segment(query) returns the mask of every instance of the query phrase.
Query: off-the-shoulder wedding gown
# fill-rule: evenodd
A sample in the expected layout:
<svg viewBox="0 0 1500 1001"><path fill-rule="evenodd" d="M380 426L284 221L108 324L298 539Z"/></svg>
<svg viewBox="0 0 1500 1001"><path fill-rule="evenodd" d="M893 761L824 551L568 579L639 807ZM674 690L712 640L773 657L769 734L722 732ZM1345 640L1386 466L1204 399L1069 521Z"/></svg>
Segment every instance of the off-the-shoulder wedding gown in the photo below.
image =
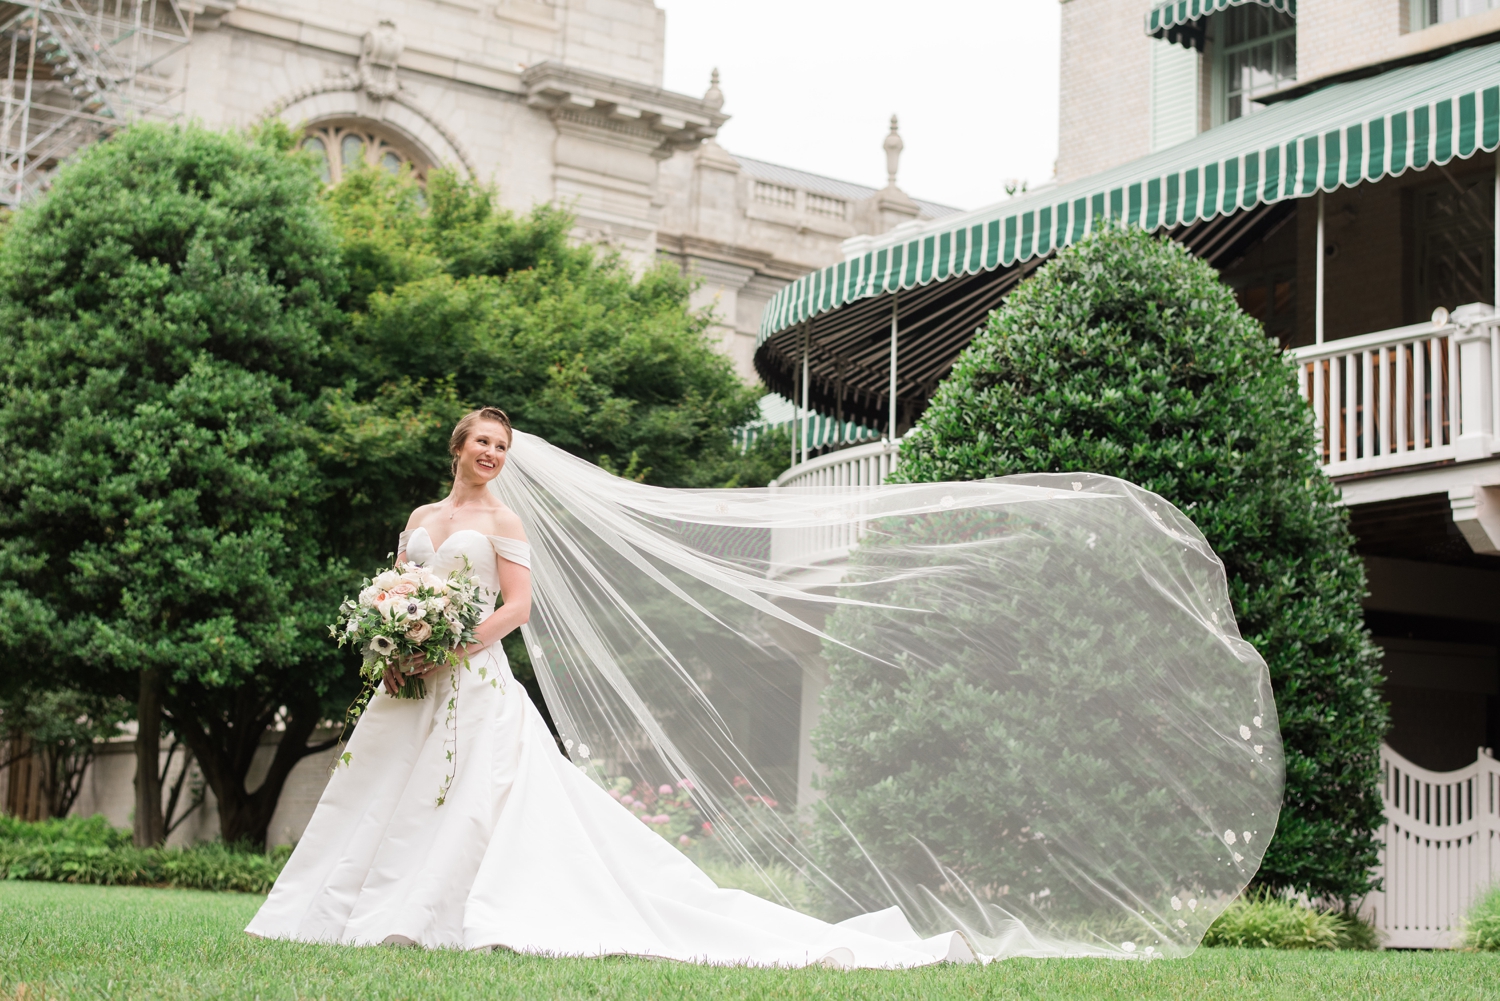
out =
<svg viewBox="0 0 1500 1001"><path fill-rule="evenodd" d="M561 755L545 723L495 643L473 659L461 675L457 715L457 768L444 805L434 805L446 768L448 672L429 677L430 698L410 701L376 693L347 746L352 760L336 771L289 862L247 931L261 937L356 944L404 943L468 949L499 947L528 952L575 956L626 954L698 962L799 966L822 962L844 966L897 967L973 958L957 932L921 940L896 907L832 925L738 890L721 889L678 850L654 833ZM527 544L462 529L435 549L425 529L417 529L405 545L408 558L444 574L469 561L488 588L498 592L497 558L529 566Z"/></svg>

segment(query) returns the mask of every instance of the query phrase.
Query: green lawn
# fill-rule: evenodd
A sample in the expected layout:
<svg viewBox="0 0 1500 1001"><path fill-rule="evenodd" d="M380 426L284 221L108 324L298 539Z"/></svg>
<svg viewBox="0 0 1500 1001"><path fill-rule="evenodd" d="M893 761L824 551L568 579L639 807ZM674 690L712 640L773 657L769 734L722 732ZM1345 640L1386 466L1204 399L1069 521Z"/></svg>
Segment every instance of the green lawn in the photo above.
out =
<svg viewBox="0 0 1500 1001"><path fill-rule="evenodd" d="M1293 953L1203 948L1190 960L1147 963L1081 960L1015 960L990 965L889 972L791 971L709 968L635 960L547 960L497 953L424 952L414 949L328 947L251 940L240 931L263 898L242 894L0 881L0 999L71 998L504 998L861 998L939 999L944 998L1176 998L1291 999L1500 998L1500 954L1448 953Z"/></svg>

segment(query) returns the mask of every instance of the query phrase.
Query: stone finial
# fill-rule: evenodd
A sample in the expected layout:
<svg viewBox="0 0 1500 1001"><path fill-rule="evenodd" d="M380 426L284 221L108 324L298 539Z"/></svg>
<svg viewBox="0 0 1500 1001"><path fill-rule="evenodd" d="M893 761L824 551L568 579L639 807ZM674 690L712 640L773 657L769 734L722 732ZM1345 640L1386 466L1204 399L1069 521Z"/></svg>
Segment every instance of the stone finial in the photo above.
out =
<svg viewBox="0 0 1500 1001"><path fill-rule="evenodd" d="M888 183L890 187L896 187L899 160L904 147L904 143L899 133L897 114L892 114L890 121L890 130L883 143L888 174Z"/></svg>
<svg viewBox="0 0 1500 1001"><path fill-rule="evenodd" d="M396 76L396 67L405 44L393 21L381 20L376 29L365 34L358 63L358 79L364 90L372 97L384 99L393 96L401 88Z"/></svg>
<svg viewBox="0 0 1500 1001"><path fill-rule="evenodd" d="M715 67L711 73L710 85L703 98L704 103L715 111L721 109L724 103L724 96L720 86L720 77L719 70Z"/></svg>

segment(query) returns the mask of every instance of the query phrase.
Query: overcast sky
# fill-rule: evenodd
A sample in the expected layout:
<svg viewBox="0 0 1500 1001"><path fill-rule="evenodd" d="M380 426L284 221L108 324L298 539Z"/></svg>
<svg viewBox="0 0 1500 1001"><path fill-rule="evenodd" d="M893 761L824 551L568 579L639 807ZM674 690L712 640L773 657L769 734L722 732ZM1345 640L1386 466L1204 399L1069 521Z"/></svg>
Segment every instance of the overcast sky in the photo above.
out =
<svg viewBox="0 0 1500 1001"><path fill-rule="evenodd" d="M666 13L666 88L696 95L706 90L711 68L720 68L725 112L733 116L719 134L720 143L734 152L879 188L886 184L882 143L891 113L898 113L905 146L898 183L911 195L968 209L1002 200L1006 178L1025 178L1035 184L1050 178L1057 145L1059 0L757 0L655 0Z"/></svg>

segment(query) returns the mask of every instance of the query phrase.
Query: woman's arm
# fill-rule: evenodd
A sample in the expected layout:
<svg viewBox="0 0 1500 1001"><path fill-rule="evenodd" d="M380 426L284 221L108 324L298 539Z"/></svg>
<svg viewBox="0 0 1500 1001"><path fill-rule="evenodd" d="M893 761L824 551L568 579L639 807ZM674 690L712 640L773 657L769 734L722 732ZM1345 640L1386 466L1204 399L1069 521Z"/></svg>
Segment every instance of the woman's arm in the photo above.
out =
<svg viewBox="0 0 1500 1001"><path fill-rule="evenodd" d="M404 677L392 667L386 667L383 678L383 684L388 694L394 696L404 683ZM406 527L401 534L405 535L422 524L423 517L434 505L423 505L413 510L409 516ZM407 553L403 546L396 554L396 563L399 565L407 562Z"/></svg>
<svg viewBox="0 0 1500 1001"><path fill-rule="evenodd" d="M401 534L405 534L421 526L425 514L435 505L423 505L413 510L409 516L406 526ZM407 562L407 554L405 549L401 548L396 555L396 563L401 564Z"/></svg>
<svg viewBox="0 0 1500 1001"><path fill-rule="evenodd" d="M497 568L503 604L476 628L477 642L466 648L464 653L471 656L500 639L528 621L531 608L532 591L530 569L497 556Z"/></svg>
<svg viewBox="0 0 1500 1001"><path fill-rule="evenodd" d="M531 577L529 568L497 556L498 576L504 603L476 628L476 641L463 648L461 652L466 657L472 657L528 621L531 607ZM441 664L424 664L420 654L410 659L409 666L415 668L410 676L425 678L440 668ZM404 677L392 669L386 669L385 686L392 696L404 682Z"/></svg>

